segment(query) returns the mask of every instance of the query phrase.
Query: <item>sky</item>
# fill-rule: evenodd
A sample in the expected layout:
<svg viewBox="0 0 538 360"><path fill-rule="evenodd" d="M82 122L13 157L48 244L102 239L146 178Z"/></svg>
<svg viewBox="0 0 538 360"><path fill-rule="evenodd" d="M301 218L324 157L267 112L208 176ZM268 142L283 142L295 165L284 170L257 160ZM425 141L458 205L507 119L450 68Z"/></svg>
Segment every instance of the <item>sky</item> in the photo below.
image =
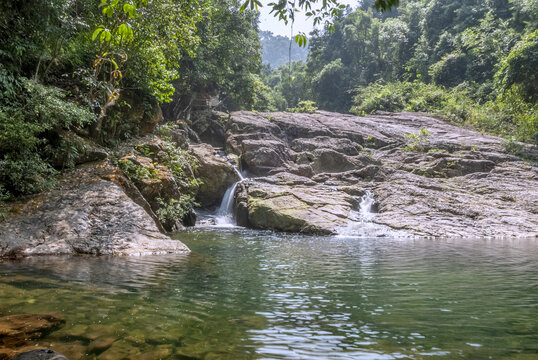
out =
<svg viewBox="0 0 538 360"><path fill-rule="evenodd" d="M265 5L260 8L260 22L259 26L261 30L273 32L276 35L280 35L288 37L290 36L290 22L286 26L283 21L280 21L271 14L269 14L270 8L267 4L275 0L261 2ZM294 36L300 32L303 32L308 35L314 28L312 24L313 20L308 18L302 13L297 13L294 25ZM340 0L341 3L355 7L357 6L358 2L357 0Z"/></svg>

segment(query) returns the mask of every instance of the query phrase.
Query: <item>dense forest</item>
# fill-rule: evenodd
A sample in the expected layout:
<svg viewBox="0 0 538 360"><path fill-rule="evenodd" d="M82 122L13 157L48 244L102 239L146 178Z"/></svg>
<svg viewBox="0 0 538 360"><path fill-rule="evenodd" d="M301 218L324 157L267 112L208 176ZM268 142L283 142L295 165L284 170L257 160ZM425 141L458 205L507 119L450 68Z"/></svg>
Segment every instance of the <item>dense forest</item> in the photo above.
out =
<svg viewBox="0 0 538 360"><path fill-rule="evenodd" d="M332 1L334 19L308 36L309 53L306 61L295 61L275 69L262 64L260 37L266 42L268 34L258 30L258 13L253 5L244 11L237 0L137 0L58 0L52 1L23 0L3 2L0 6L0 137L0 200L41 191L49 187L51 178L61 169L74 166L80 139L110 147L144 132L144 124L152 120L161 105L166 120L188 118L192 111L209 104L218 110L229 111L242 109L264 111L282 110L309 111L315 108L366 115L377 110L398 111L404 110L429 112L445 116L449 121L518 140L538 143L537 69L538 65L538 0L404 0L390 11L378 12L379 4L392 4L396 1L362 0L358 9L345 8ZM289 11L283 8L276 13L289 23ZM294 46L293 54L301 57L307 49ZM276 37L281 47L284 39Z"/></svg>
<svg viewBox="0 0 538 360"><path fill-rule="evenodd" d="M420 111L438 114L455 123L488 132L534 143L538 143L538 106L536 101L538 93L538 0L498 0L494 1L462 0L405 0L388 12L376 12L372 6L374 2L364 0L356 11L349 8L341 11L332 25L321 31L315 30L309 38L309 54L306 63L294 62L290 70L286 65L276 70L266 69L264 80L275 92L273 106L280 109L296 107L300 101L314 101L319 108L339 112L350 112L361 115L379 110L390 111Z"/></svg>

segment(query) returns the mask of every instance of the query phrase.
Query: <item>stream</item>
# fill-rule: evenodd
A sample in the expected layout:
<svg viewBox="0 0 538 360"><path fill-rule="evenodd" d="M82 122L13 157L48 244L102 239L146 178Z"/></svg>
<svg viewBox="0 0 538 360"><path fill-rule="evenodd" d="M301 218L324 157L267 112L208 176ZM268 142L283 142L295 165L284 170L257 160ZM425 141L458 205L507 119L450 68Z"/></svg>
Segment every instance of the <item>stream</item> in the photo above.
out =
<svg viewBox="0 0 538 360"><path fill-rule="evenodd" d="M65 327L34 343L59 351L71 359L408 359L498 359L529 360L538 358L538 240L421 239L330 237L303 236L230 228L205 228L177 234L194 252L189 255L126 257L39 257L0 262L0 316L23 313L57 312L66 319ZM105 337L109 340L107 347L96 347L91 344Z"/></svg>

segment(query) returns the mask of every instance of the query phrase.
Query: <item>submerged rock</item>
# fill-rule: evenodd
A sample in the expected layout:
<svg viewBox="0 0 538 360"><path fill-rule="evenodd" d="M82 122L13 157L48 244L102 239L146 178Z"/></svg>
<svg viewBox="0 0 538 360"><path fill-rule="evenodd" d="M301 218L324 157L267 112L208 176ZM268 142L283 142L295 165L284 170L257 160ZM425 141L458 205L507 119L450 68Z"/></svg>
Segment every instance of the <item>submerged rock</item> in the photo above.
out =
<svg viewBox="0 0 538 360"><path fill-rule="evenodd" d="M133 255L189 252L188 248L179 241L171 239L160 231L155 221L141 205L131 199L119 184L126 182L125 177L106 162L101 162L88 165L77 169L66 176L55 190L36 196L30 200L13 206L10 219L0 224L0 257L9 257L35 255L68 254L116 255Z"/></svg>
<svg viewBox="0 0 538 360"><path fill-rule="evenodd" d="M48 349L38 349L36 350L26 351L15 356L12 360L69 360L65 356L55 351Z"/></svg>
<svg viewBox="0 0 538 360"><path fill-rule="evenodd" d="M61 327L65 322L62 316L58 314L47 313L43 314L23 314L0 317L0 348L7 348L14 349L26 345L29 341L41 338L53 331Z"/></svg>
<svg viewBox="0 0 538 360"><path fill-rule="evenodd" d="M339 228L353 220L359 206L360 196L367 190L373 193L376 203L372 208L380 212L369 221L416 236L507 237L538 237L538 168L504 152L502 139L457 127L430 116L416 113L383 114L361 117L319 111L313 114L235 112L230 115L227 134L227 149L240 157L250 177L263 176L245 182L236 193L236 210L239 224L258 228L310 233L337 233Z"/></svg>

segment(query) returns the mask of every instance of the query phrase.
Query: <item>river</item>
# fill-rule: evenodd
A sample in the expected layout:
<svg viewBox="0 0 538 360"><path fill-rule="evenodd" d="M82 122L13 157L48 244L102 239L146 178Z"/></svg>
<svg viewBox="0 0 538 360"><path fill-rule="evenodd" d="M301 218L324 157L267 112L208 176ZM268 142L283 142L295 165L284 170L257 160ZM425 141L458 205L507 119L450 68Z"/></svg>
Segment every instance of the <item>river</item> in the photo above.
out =
<svg viewBox="0 0 538 360"><path fill-rule="evenodd" d="M66 326L35 343L58 351L73 359L417 359L498 359L529 360L538 358L538 240L422 239L323 237L292 235L229 228L196 230L176 235L194 251L191 255L128 257L40 257L0 262L0 316L22 313L57 312L66 318ZM105 347L92 346L93 342L107 338Z"/></svg>

